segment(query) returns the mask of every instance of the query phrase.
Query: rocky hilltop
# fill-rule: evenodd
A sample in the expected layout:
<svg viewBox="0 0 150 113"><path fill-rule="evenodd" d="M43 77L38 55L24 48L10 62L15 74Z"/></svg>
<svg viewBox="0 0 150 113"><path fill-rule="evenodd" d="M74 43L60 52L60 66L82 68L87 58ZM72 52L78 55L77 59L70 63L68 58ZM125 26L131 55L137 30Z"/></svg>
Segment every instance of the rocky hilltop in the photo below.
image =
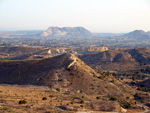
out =
<svg viewBox="0 0 150 113"><path fill-rule="evenodd" d="M86 29L82 27L62 27L64 28L56 27L49 27L46 31L41 34L41 36L46 37L80 37L78 38L82 37L86 38L92 36L92 34Z"/></svg>

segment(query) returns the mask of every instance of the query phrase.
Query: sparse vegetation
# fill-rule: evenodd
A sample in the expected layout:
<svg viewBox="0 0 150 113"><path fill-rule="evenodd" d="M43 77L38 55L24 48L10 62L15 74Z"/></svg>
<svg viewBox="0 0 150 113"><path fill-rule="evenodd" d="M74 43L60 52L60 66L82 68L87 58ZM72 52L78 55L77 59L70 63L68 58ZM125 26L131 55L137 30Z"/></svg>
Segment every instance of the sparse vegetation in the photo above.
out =
<svg viewBox="0 0 150 113"><path fill-rule="evenodd" d="M19 103L20 104L27 104L27 100L23 99L24 100L20 100Z"/></svg>
<svg viewBox="0 0 150 113"><path fill-rule="evenodd" d="M57 91L60 92L60 88L56 88Z"/></svg>
<svg viewBox="0 0 150 113"><path fill-rule="evenodd" d="M147 65L146 69L141 69L141 72L148 73L150 73L150 67L148 66Z"/></svg>
<svg viewBox="0 0 150 113"><path fill-rule="evenodd" d="M131 103L128 103L128 102L122 105L124 106L122 107L127 108L131 108Z"/></svg>
<svg viewBox="0 0 150 113"><path fill-rule="evenodd" d="M112 96L111 95L110 100L115 101L117 101L117 98Z"/></svg>
<svg viewBox="0 0 150 113"><path fill-rule="evenodd" d="M138 87L137 90L144 91L144 92L148 92L149 91L148 88L142 87Z"/></svg>
<svg viewBox="0 0 150 113"><path fill-rule="evenodd" d="M8 73L10 73L13 69L19 69L19 71L17 70L16 71L13 76L18 77L26 77L26 74L32 76L37 76L37 72L42 75L37 79L37 82L33 81L39 85L44 84L50 87L45 89L42 87L41 89L31 88L30 91L26 90L21 90L21 93L15 92L15 94L11 95L12 91L11 88L4 91L3 92L4 88L0 90L0 95L2 98L0 101L0 103L5 104L7 103L10 104L14 103L25 104L28 102L28 105L21 105L24 109L32 107L35 111L36 106L39 105L38 110L42 112L46 109L50 109L49 106L53 110L60 106L66 110L71 109L73 112L81 107L85 109L88 108L92 110L98 109L106 111L107 107L117 111L120 107L119 104L126 109L131 108L138 108L134 103L136 101L141 103L150 100L149 95L149 88L143 87L146 86L137 84L149 76L142 74L149 70L144 64L143 68L140 72L141 67L133 71L131 70L126 72L124 71L112 71L112 73L108 71L103 71L105 72L99 71L97 73L91 68L78 59L75 66L74 65L69 69L69 73L66 69L66 65L74 61L73 59L77 57L73 55L71 59L69 56L73 54L64 54L51 58L42 60L30 61L2 61L1 67L2 71L8 68ZM104 65L105 65L110 63L106 61ZM7 99L5 99L5 95L7 95ZM25 98L25 100L21 100L19 99ZM100 106L105 106L102 108L98 107ZM11 79L15 81L14 77ZM11 99L15 97L18 99ZM60 68L58 64L61 64ZM23 76L17 76L21 74ZM44 74L48 73L47 76ZM34 67L33 69L29 67ZM57 67L57 72L55 67ZM62 64L65 63L65 66ZM30 104L34 104L32 106ZM54 64L56 65L49 65ZM25 93L26 95L22 94ZM29 78L24 78L27 79Z"/></svg>
<svg viewBox="0 0 150 113"><path fill-rule="evenodd" d="M137 93L134 95L135 99L141 99L140 95Z"/></svg>

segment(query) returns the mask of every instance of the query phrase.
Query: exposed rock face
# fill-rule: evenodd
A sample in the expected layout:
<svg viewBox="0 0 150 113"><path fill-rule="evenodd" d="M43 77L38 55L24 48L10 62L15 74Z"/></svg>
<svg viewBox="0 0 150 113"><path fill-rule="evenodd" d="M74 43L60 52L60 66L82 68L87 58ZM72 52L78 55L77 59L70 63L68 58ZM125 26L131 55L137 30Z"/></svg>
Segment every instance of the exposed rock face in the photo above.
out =
<svg viewBox="0 0 150 113"><path fill-rule="evenodd" d="M87 50L90 51L99 51L100 52L107 51L109 49L106 47L91 47Z"/></svg>
<svg viewBox="0 0 150 113"><path fill-rule="evenodd" d="M41 36L46 37L50 36L51 37L57 37L55 36L60 37L65 37L63 36L68 37L86 37L84 38L89 37L92 35L89 31L82 27L65 27L61 28L57 27L49 27L46 31L41 34Z"/></svg>
<svg viewBox="0 0 150 113"><path fill-rule="evenodd" d="M63 30L63 27L62 29L58 27L49 27L46 32L43 32L42 36L56 35L62 35L62 36L67 34L67 32Z"/></svg>

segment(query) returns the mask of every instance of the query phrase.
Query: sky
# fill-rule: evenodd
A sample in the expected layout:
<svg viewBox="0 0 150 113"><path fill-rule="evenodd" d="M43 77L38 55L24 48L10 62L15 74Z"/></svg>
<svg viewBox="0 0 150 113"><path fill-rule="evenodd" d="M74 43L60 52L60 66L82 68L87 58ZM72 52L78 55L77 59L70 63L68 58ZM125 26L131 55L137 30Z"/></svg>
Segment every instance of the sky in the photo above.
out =
<svg viewBox="0 0 150 113"><path fill-rule="evenodd" d="M66 27L73 27L80 26L84 27L92 32L109 33L123 33L132 31L137 29L140 30L150 31L150 0L0 0L0 30L45 30L49 27L51 26Z"/></svg>

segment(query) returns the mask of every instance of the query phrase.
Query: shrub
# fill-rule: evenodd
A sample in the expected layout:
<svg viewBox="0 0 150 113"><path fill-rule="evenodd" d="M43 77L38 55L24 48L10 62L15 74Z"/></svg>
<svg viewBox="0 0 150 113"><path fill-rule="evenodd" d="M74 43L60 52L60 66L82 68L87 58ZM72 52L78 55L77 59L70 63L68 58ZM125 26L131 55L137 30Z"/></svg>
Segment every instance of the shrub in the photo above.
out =
<svg viewBox="0 0 150 113"><path fill-rule="evenodd" d="M110 97L110 100L115 101L117 101L117 98L115 97Z"/></svg>
<svg viewBox="0 0 150 113"><path fill-rule="evenodd" d="M135 98L136 99L141 99L141 98L137 92L134 96Z"/></svg>
<svg viewBox="0 0 150 113"><path fill-rule="evenodd" d="M74 104L73 100L71 103L72 104Z"/></svg>
<svg viewBox="0 0 150 113"><path fill-rule="evenodd" d="M43 97L42 100L47 100L47 97Z"/></svg>
<svg viewBox="0 0 150 113"><path fill-rule="evenodd" d="M126 97L126 99L130 99L130 97Z"/></svg>
<svg viewBox="0 0 150 113"><path fill-rule="evenodd" d="M64 81L64 79L60 79L59 81Z"/></svg>
<svg viewBox="0 0 150 113"><path fill-rule="evenodd" d="M97 96L96 99L101 99L101 97L99 96Z"/></svg>
<svg viewBox="0 0 150 113"><path fill-rule="evenodd" d="M114 80L110 81L113 83L116 81Z"/></svg>
<svg viewBox="0 0 150 113"><path fill-rule="evenodd" d="M83 105L80 105L80 107L83 107Z"/></svg>
<svg viewBox="0 0 150 113"><path fill-rule="evenodd" d="M60 92L60 88L56 88L57 91Z"/></svg>
<svg viewBox="0 0 150 113"><path fill-rule="evenodd" d="M131 103L125 103L123 106L126 108L131 108Z"/></svg>
<svg viewBox="0 0 150 113"><path fill-rule="evenodd" d="M50 84L49 87L52 88L54 86Z"/></svg>
<svg viewBox="0 0 150 113"><path fill-rule="evenodd" d="M20 99L19 104L26 104L27 102L27 100L23 99L25 100L21 100Z"/></svg>
<svg viewBox="0 0 150 113"><path fill-rule="evenodd" d="M81 100L80 103L84 103L84 100Z"/></svg>
<svg viewBox="0 0 150 113"><path fill-rule="evenodd" d="M84 96L81 97L84 98Z"/></svg>

